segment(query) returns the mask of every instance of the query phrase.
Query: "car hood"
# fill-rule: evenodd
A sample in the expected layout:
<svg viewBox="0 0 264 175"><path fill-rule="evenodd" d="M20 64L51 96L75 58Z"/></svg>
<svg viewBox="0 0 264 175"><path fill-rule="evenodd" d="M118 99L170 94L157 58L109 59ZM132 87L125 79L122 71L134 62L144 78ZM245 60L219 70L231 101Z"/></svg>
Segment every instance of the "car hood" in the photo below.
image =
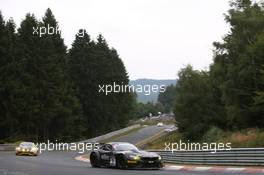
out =
<svg viewBox="0 0 264 175"><path fill-rule="evenodd" d="M141 157L159 157L159 155L157 153L144 151L118 151L115 153L120 153L128 155L137 155Z"/></svg>
<svg viewBox="0 0 264 175"><path fill-rule="evenodd" d="M32 147L30 146L20 146L21 149L32 149Z"/></svg>

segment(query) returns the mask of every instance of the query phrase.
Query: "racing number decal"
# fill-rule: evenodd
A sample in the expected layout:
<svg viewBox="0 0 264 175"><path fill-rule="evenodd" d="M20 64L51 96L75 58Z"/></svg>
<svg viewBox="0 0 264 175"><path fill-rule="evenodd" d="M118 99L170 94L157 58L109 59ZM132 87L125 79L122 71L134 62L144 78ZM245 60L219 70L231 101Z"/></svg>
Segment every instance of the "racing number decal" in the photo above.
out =
<svg viewBox="0 0 264 175"><path fill-rule="evenodd" d="M101 157L102 160L109 160L109 156L106 154L102 154Z"/></svg>

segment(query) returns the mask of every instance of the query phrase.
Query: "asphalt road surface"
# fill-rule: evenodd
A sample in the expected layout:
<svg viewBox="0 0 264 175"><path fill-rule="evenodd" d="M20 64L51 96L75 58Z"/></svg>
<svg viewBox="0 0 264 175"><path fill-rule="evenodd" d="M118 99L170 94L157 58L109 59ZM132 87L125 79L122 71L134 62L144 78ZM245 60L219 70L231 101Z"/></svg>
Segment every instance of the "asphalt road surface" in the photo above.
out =
<svg viewBox="0 0 264 175"><path fill-rule="evenodd" d="M157 125L153 125L151 126L147 126L142 128L137 131L130 134L124 136L113 141L117 141L128 142L134 144L135 144L154 135L163 130L167 128L169 128L173 126L174 125L165 125L161 127L155 126Z"/></svg>
<svg viewBox="0 0 264 175"><path fill-rule="evenodd" d="M238 175L241 173L227 173L199 172L190 172L184 171L170 170L165 168L161 170L121 170L117 169L97 168L91 168L90 164L73 159L80 154L74 152L60 151L45 152L40 155L36 157L30 156L15 156L15 152L6 152L0 151L0 175L98 175L161 175L225 175L230 174L234 175ZM156 126L148 126L141 129L136 132L121 138L117 141L127 141L133 143L137 143L142 140L145 139L154 134L169 126L158 127ZM244 173L242 174L249 175Z"/></svg>
<svg viewBox="0 0 264 175"><path fill-rule="evenodd" d="M117 169L97 168L91 168L90 164L78 161L73 158L78 154L71 152L59 152L54 151L52 152L45 152L40 155L36 157L26 156L15 156L14 152L0 152L0 175L94 175L98 174L99 175L176 175L174 174L181 175L216 175L215 173L195 172L188 172L172 170L165 170L167 169L159 170L121 170ZM229 173L217 173L217 175L225 175ZM240 173L230 173L233 175L237 175Z"/></svg>

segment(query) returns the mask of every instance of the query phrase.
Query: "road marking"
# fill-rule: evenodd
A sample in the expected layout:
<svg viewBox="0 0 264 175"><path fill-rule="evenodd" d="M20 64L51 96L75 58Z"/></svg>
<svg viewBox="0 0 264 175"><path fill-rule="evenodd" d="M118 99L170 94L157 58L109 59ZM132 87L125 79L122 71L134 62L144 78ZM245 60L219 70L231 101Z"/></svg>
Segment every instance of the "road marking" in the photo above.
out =
<svg viewBox="0 0 264 175"><path fill-rule="evenodd" d="M169 170L181 171L180 170L188 171L205 172L205 171L216 172L232 172L230 173L245 172L255 174L264 173L264 169L262 169L256 168L258 169L252 168L244 168L230 167L224 168L226 167L204 167L200 166L196 167L187 166L173 165L165 165L164 169ZM74 158L79 161L88 162L89 164L90 160L89 159L84 157L85 156L78 156ZM1 168L0 171L1 173Z"/></svg>
<svg viewBox="0 0 264 175"><path fill-rule="evenodd" d="M195 171L207 171L213 168L211 167L196 167L192 170Z"/></svg>
<svg viewBox="0 0 264 175"><path fill-rule="evenodd" d="M227 168L224 170L231 172L229 171L233 172L242 171L246 169L244 168Z"/></svg>
<svg viewBox="0 0 264 175"><path fill-rule="evenodd" d="M78 156L74 158L76 159L75 160L81 161L84 162L88 162L89 164L90 160L87 158L82 157L84 156Z"/></svg>
<svg viewBox="0 0 264 175"><path fill-rule="evenodd" d="M164 168L174 170L179 170L184 168L184 166L181 166L171 165Z"/></svg>
<svg viewBox="0 0 264 175"><path fill-rule="evenodd" d="M260 168L254 168L248 167L250 168L245 168L247 169L243 170L243 173L264 173L264 169Z"/></svg>

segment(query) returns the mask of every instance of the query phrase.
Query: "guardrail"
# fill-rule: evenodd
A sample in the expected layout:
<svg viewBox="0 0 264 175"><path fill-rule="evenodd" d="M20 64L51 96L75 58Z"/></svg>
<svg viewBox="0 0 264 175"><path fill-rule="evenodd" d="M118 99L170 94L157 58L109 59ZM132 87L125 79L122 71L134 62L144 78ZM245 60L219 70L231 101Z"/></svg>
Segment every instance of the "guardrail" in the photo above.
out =
<svg viewBox="0 0 264 175"><path fill-rule="evenodd" d="M230 150L225 150L217 151L215 154L210 151L173 151L156 150L152 150L152 152L156 152L163 158L164 162L168 163L185 164L193 164L214 165L242 165L263 166L264 164L264 148L234 148Z"/></svg>
<svg viewBox="0 0 264 175"><path fill-rule="evenodd" d="M0 144L0 151L14 151L16 146L15 144Z"/></svg>

